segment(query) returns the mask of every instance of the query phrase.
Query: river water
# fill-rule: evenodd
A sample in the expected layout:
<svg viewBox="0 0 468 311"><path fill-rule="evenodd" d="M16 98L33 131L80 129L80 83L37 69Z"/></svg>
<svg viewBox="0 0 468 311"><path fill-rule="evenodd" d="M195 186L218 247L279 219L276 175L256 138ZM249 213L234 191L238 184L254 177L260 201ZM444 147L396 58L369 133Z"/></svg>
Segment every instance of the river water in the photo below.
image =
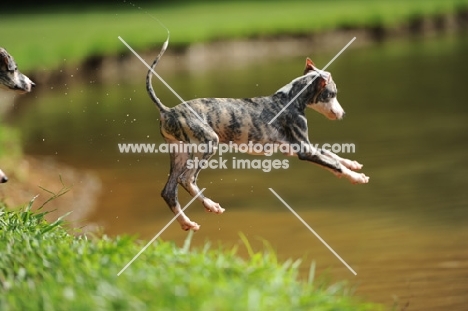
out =
<svg viewBox="0 0 468 311"><path fill-rule="evenodd" d="M260 169L229 169L204 170L199 177L199 188L207 188L205 194L227 209L223 215L207 214L198 201L188 208L187 215L201 225L201 229L194 237L193 245L198 246L207 241L221 241L227 248L240 243L239 231L247 236L256 250L262 250L264 238L276 250L281 260L303 258L302 271L305 277L313 260L317 265L317 274L326 276L332 281L347 280L363 298L388 305L408 306L407 310L468 310L468 109L467 98L468 40L460 36L444 36L424 40L408 39L348 50L329 67L338 86L340 103L347 112L343 121L330 121L313 111L307 113L310 140L315 143L353 143L356 147L355 153L341 155L364 163L363 171L372 178L368 185L353 185L314 165L278 155L273 157L288 161L289 168L264 172ZM30 104L18 108L10 122L22 129L26 154L53 157L58 161L95 172L103 182L99 205L86 221L103 225L109 235L126 233L150 239L173 217L159 194L166 180L169 167L168 154L119 154L117 143L161 143L158 124L159 113L147 96L144 85L145 69L142 65L141 75L132 82L86 83L58 83L46 87ZM250 97L270 94L303 72L304 58L295 58L238 68L232 67L200 72L163 72L164 79L185 99L200 97ZM357 273L355 277L268 189L273 188ZM181 245L187 234L175 222L160 237ZM179 102L160 82L154 82L157 93L166 105L173 106ZM332 52L321 55L308 55L322 68L333 56ZM231 164L232 158L267 159L237 154L222 155ZM180 200L184 206L191 198L180 190ZM240 245L238 253L245 255L245 249Z"/></svg>

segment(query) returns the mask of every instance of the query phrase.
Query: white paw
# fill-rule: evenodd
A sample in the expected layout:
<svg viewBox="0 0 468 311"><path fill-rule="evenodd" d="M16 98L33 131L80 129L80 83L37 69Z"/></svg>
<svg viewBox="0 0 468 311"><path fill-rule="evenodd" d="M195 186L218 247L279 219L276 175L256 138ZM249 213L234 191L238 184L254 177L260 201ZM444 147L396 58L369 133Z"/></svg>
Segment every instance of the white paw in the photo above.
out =
<svg viewBox="0 0 468 311"><path fill-rule="evenodd" d="M363 166L363 165L356 161L351 160L347 159L343 159L339 162L343 165L349 169L354 170L360 170Z"/></svg>
<svg viewBox="0 0 468 311"><path fill-rule="evenodd" d="M358 173L351 171L350 171L348 176L347 176L351 183L356 184L361 184L368 183L369 181L369 177L362 173Z"/></svg>
<svg viewBox="0 0 468 311"><path fill-rule="evenodd" d="M184 221L180 223L182 229L186 231L190 230L197 231L200 229L200 225L199 225L196 223L189 220L184 220Z"/></svg>
<svg viewBox="0 0 468 311"><path fill-rule="evenodd" d="M226 210L223 208L221 208L219 204L215 202L208 198L206 198L203 200L203 204L207 212L213 212L217 214L221 214Z"/></svg>

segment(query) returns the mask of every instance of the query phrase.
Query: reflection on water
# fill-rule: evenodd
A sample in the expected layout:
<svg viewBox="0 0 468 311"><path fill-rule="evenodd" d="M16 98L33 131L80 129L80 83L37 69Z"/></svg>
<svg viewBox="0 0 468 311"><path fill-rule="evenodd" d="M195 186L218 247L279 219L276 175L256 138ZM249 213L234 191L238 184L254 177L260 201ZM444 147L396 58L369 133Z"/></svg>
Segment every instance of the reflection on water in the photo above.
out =
<svg viewBox="0 0 468 311"><path fill-rule="evenodd" d="M393 42L371 48L348 50L330 67L339 90L339 100L348 114L343 121L331 122L312 111L308 113L311 140L315 143L349 142L356 145L356 154L345 155L364 163L364 173L371 177L370 184L354 186L313 165L289 157L289 170L281 169L266 173L261 170L206 170L200 175L199 186L208 188L205 193L227 209L222 216L204 213L200 203L194 203L186 213L203 228L195 235L195 244L200 245L206 240L223 241L227 246L239 243L239 232L244 232L258 249L263 246L258 237L267 239L283 260L291 257L304 259L304 275L312 259L317 262L319 273L327 272L333 280L346 279L358 286L357 293L371 300L391 305L396 298L402 306L409 302L409 310L465 310L468 300L468 195L467 191L468 121L466 91L468 40L451 37L427 41ZM21 127L27 152L33 155L49 155L80 168L92 169L102 178L104 187L99 207L90 220L103 224L109 234L132 233L150 239L172 216L159 194L167 178L169 157L165 154L118 154L117 142L142 142L161 143L158 127L159 114L148 98L144 86L145 69L142 65L140 79L133 85L105 84L57 85L15 116L13 122ZM163 73L164 77L183 98L206 97L250 97L272 93L301 73L304 59L291 59L281 62L260 64L256 67L204 73ZM312 226L358 273L355 278L267 189L272 188ZM180 244L187 235L174 224L161 237ZM154 83L160 97L168 107L177 104L176 98L160 84ZM323 66L332 54L313 57L316 64ZM182 205L190 200L184 192L180 194Z"/></svg>

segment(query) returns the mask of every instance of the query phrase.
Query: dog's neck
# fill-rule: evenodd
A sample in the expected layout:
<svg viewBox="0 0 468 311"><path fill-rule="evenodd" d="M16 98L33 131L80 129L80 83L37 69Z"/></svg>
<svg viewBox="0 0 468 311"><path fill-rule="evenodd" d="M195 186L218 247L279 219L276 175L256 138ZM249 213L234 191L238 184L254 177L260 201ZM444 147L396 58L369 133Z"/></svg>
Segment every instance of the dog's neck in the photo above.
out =
<svg viewBox="0 0 468 311"><path fill-rule="evenodd" d="M317 91L316 83L318 82L318 74L314 72L310 72L293 80L289 83L278 90L273 96L279 98L284 105L287 105L290 101L294 99L294 102L290 105L303 112L307 106L307 105L311 103L313 99L316 95Z"/></svg>

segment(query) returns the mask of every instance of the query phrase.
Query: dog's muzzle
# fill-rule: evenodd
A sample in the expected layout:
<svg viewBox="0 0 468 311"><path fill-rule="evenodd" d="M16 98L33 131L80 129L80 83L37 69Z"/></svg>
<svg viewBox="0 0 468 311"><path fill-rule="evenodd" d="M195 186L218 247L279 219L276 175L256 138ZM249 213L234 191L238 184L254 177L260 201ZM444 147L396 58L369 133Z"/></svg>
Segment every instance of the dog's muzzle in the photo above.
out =
<svg viewBox="0 0 468 311"><path fill-rule="evenodd" d="M4 183L8 181L8 179L6 175L4 174L2 170L0 170L0 183Z"/></svg>

